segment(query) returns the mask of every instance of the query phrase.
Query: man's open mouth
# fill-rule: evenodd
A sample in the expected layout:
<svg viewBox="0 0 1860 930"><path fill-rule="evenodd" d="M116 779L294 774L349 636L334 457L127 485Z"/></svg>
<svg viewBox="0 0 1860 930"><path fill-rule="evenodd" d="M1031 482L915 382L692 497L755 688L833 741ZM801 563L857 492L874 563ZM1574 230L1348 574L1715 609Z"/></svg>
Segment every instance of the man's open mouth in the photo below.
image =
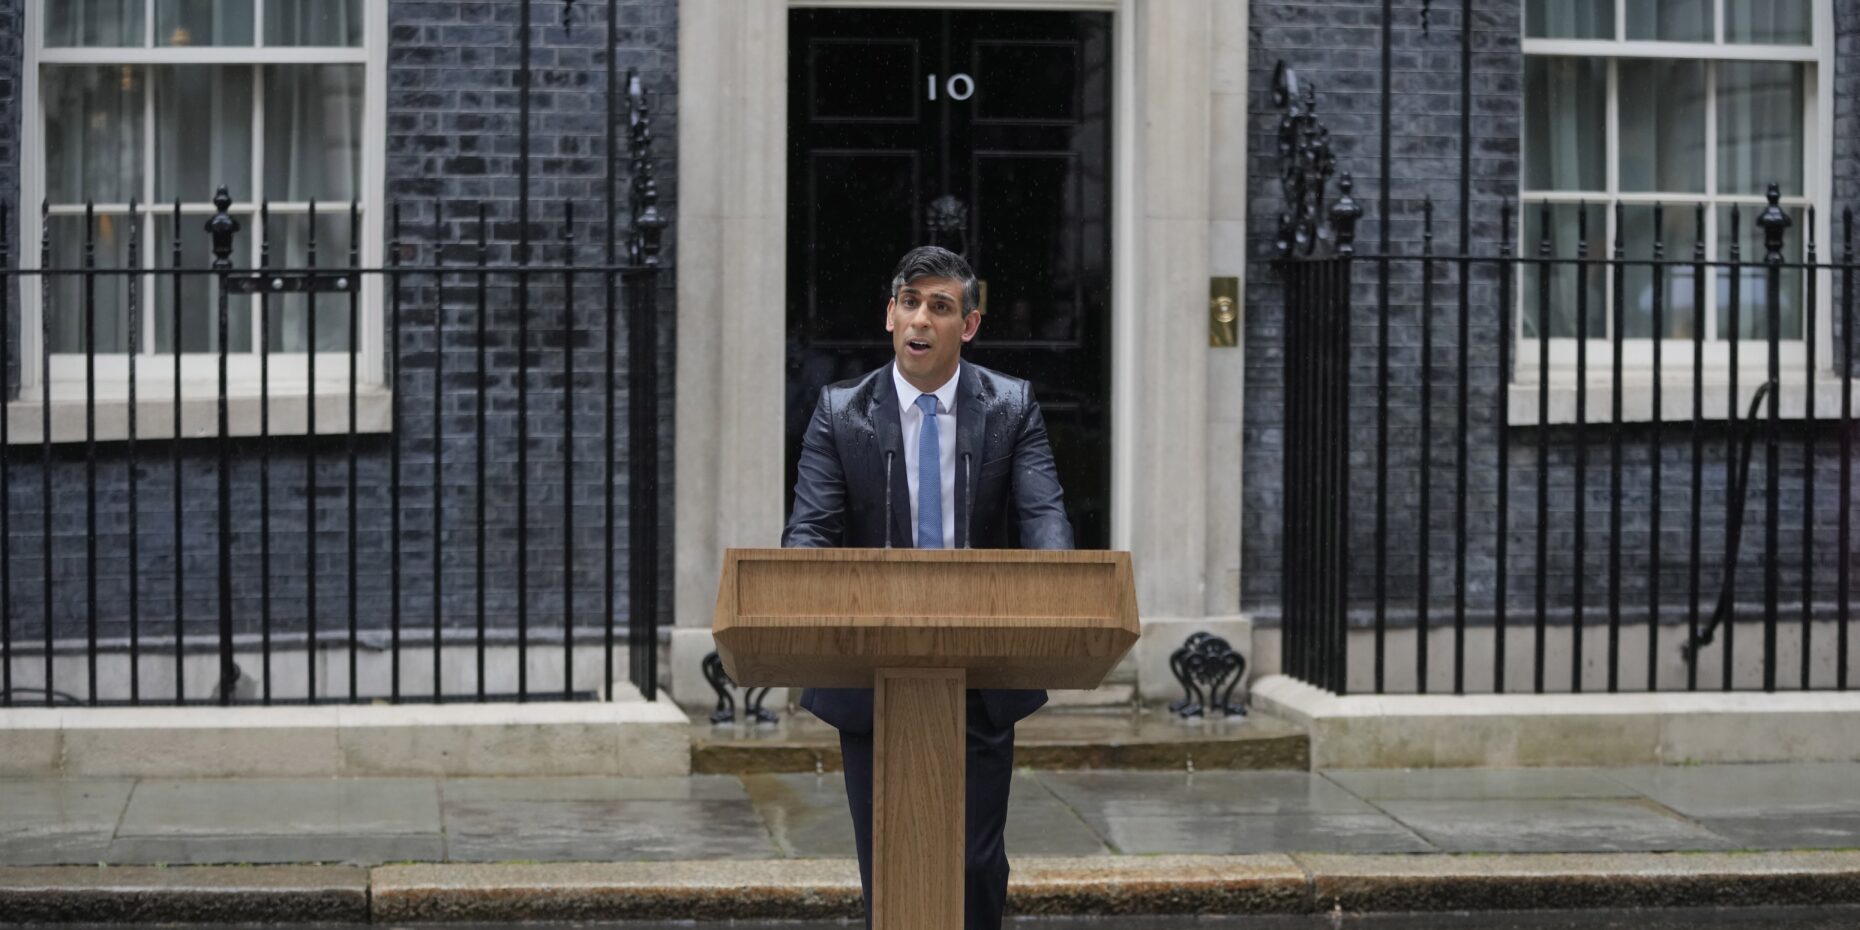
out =
<svg viewBox="0 0 1860 930"><path fill-rule="evenodd" d="M914 352L926 352L930 350L931 346L930 342L926 340L916 339L911 339L906 342L908 348Z"/></svg>

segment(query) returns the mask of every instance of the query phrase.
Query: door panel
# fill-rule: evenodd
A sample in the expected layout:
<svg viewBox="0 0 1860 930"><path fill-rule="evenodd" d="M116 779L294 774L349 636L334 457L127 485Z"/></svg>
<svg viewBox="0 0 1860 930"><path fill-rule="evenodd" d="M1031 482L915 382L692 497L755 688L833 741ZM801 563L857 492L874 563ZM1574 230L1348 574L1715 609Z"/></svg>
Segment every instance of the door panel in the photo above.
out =
<svg viewBox="0 0 1860 930"><path fill-rule="evenodd" d="M787 479L791 489L800 437L823 385L880 367L892 358L883 318L891 270L904 251L921 244L939 244L965 255L984 284L984 317L976 340L964 349L964 359L1030 380L1044 410L1078 545L1098 549L1109 544L1110 204L1111 21L1109 14L1012 11L897 11L798 9L790 13Z"/></svg>

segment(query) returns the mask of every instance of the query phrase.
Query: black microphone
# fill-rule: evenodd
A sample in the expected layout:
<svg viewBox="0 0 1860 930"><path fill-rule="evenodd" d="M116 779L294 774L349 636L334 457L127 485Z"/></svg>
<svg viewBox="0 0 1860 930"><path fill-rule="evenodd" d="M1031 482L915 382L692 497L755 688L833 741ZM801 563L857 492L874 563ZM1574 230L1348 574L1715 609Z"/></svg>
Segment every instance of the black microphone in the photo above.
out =
<svg viewBox="0 0 1860 930"><path fill-rule="evenodd" d="M885 540L885 549L892 549L892 531L890 505L892 462L896 450L886 450L886 457L884 507L883 519L886 527Z"/></svg>
<svg viewBox="0 0 1860 930"><path fill-rule="evenodd" d="M977 490L974 485L971 463L972 453L964 451L965 484L965 501L964 530L965 534L964 549L972 549L972 534L974 502Z"/></svg>

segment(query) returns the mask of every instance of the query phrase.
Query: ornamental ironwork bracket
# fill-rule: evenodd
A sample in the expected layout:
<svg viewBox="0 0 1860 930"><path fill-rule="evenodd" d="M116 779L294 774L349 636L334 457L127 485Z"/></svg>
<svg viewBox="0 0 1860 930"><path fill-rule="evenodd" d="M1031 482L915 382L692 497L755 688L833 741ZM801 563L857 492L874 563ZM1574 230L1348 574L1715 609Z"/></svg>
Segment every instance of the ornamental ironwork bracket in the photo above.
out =
<svg viewBox="0 0 1860 930"><path fill-rule="evenodd" d="M733 723L736 719L737 700L732 692L736 687L725 669L718 651L710 651L701 662L701 670L706 680L717 696L717 703L709 719L714 726ZM780 718L777 714L764 708L763 703L771 689L767 687L743 689L743 710L746 722L775 724Z"/></svg>
<svg viewBox="0 0 1860 930"><path fill-rule="evenodd" d="M1319 246L1327 242L1336 255L1353 255L1356 224L1364 212L1350 195L1354 183L1346 172L1339 181L1340 198L1330 205L1327 191L1337 168L1328 130L1315 115L1317 104L1315 87L1282 61L1275 66L1273 96L1275 105L1283 111L1279 123L1277 149L1280 161L1282 207L1274 246L1279 259L1310 257L1319 253Z"/></svg>
<svg viewBox="0 0 1860 930"><path fill-rule="evenodd" d="M1184 691L1184 697L1169 704L1171 712L1182 718L1193 718L1216 712L1232 717L1246 717L1246 708L1232 699L1233 692L1243 679L1247 663L1242 655L1232 649L1228 641L1204 631L1191 634L1180 647L1171 654L1169 662L1171 671Z"/></svg>

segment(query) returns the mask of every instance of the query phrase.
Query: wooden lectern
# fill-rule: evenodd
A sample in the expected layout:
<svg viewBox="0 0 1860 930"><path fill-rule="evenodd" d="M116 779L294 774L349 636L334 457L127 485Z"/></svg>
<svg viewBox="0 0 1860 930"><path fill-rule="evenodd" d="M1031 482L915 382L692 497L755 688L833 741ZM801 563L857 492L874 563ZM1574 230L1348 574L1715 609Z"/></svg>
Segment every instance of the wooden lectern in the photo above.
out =
<svg viewBox="0 0 1860 930"><path fill-rule="evenodd" d="M877 930L948 930L963 925L965 689L1088 689L1097 687L1138 639L1139 627L1128 552L934 549L730 549L725 554L714 624L717 647L727 672L738 686L871 687L875 689L872 919Z"/></svg>

